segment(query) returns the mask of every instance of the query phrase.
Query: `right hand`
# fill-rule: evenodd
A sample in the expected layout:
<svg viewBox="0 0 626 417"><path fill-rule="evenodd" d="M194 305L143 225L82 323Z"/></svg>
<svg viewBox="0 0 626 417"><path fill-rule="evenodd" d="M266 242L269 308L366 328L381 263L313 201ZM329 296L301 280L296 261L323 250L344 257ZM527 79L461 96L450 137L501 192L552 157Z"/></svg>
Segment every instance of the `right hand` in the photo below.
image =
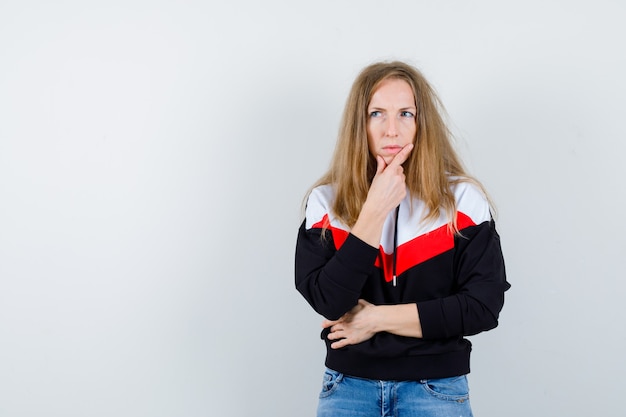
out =
<svg viewBox="0 0 626 417"><path fill-rule="evenodd" d="M387 165L381 156L377 155L377 170L358 218L351 231L354 235L374 248L379 248L381 236L385 220L391 210L395 209L406 196L406 184L402 164L407 158L413 148L413 144L409 144L396 154L394 158Z"/></svg>
<svg viewBox="0 0 626 417"><path fill-rule="evenodd" d="M406 195L406 183L402 165L407 160L414 145L408 143L387 165L381 156L377 155L377 170L373 180L365 203L376 208L387 213L399 205Z"/></svg>

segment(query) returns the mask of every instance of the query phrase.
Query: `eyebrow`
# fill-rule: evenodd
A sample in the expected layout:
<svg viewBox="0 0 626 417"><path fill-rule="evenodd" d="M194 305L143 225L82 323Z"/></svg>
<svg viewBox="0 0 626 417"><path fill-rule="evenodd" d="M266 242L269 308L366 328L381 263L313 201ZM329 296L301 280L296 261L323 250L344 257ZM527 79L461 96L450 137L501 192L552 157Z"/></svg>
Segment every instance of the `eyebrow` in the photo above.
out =
<svg viewBox="0 0 626 417"><path fill-rule="evenodd" d="M400 111L411 110L417 110L416 106L407 106L409 107L405 107L399 108ZM387 109L383 107L379 107L375 106L374 107L368 106L368 110L387 110Z"/></svg>

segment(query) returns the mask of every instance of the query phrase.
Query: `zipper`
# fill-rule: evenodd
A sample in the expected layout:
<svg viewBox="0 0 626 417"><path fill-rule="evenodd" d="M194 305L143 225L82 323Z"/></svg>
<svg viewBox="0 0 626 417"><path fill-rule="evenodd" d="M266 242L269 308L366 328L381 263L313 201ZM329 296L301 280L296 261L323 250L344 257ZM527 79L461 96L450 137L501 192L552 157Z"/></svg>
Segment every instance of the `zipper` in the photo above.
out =
<svg viewBox="0 0 626 417"><path fill-rule="evenodd" d="M394 235L393 240L392 273L393 274L392 279L394 288L397 284L396 266L397 262L397 244L398 224L399 210L400 206L398 205L396 208L395 212Z"/></svg>

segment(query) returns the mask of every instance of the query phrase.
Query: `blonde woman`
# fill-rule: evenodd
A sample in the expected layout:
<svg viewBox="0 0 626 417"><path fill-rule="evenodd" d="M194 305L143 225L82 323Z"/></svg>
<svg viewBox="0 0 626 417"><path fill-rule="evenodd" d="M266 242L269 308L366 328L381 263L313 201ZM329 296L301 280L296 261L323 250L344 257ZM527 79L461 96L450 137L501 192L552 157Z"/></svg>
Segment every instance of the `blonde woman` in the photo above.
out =
<svg viewBox="0 0 626 417"><path fill-rule="evenodd" d="M380 62L366 67L355 80L347 101L336 147L329 171L317 182L307 196L305 216L297 237L295 272L296 287L317 313L324 316L322 336L327 346L326 367L317 412L319 417L376 416L472 416L466 375L470 372L471 343L464 337L495 328L504 302L504 293L510 286L506 280L504 262L489 200L481 184L466 173L451 143L450 134L441 115L442 108L434 91L417 69L403 62Z"/></svg>

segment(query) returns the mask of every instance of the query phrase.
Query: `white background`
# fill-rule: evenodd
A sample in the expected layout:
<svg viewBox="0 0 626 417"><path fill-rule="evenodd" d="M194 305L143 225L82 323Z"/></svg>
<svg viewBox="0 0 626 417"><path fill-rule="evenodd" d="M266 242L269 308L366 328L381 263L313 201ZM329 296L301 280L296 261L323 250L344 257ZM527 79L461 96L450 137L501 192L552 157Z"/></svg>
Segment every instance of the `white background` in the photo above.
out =
<svg viewBox="0 0 626 417"><path fill-rule="evenodd" d="M303 194L328 166L344 101L352 80L363 66L380 59L403 59L422 69L446 104L459 149L469 168L488 188L499 207L499 224L511 287L498 329L475 337L470 386L476 416L620 416L626 384L624 310L626 231L623 224L626 128L623 118L626 107L625 2L616 1L308 1L6 1L0 1L0 417L47 416L313 416L323 369L323 347L318 335L320 320L293 287L293 253Z"/></svg>

